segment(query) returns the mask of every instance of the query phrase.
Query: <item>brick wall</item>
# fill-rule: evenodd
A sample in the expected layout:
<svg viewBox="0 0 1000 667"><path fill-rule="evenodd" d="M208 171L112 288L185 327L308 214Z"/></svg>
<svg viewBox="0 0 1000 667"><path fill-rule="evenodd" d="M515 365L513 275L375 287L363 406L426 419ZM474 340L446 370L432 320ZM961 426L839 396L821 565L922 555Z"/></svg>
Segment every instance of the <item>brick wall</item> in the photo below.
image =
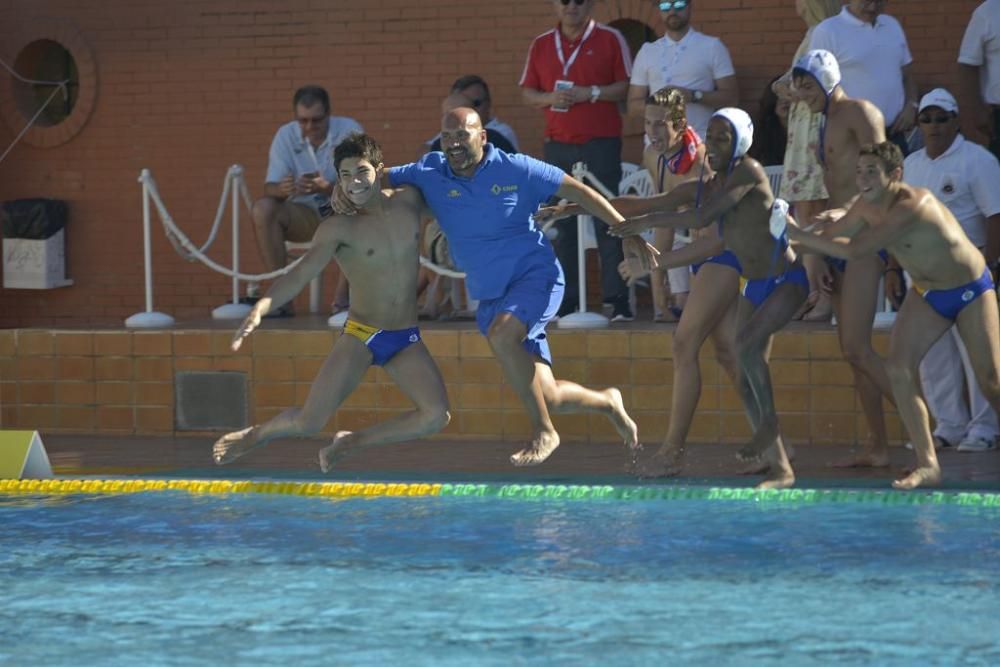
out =
<svg viewBox="0 0 1000 667"><path fill-rule="evenodd" d="M385 144L389 164L409 160L437 127L440 98L457 75L477 71L491 83L496 114L516 128L528 153L540 153L541 113L521 105L517 83L530 40L553 23L550 3L540 0L370 0L364 4L333 0L287 0L281 4L256 0L105 0L97 4L65 0L0 0L0 57L13 64L11 45L34 35L45 37L55 23L72 26L91 48L96 65L97 93L92 115L77 135L56 147L38 148L22 143L0 165L0 199L40 196L60 197L71 202L67 265L74 287L46 291L0 290L0 326L116 324L144 307L139 170L151 168L171 214L197 245L206 239L229 164L244 164L252 193L260 194L269 142L277 125L290 119L290 95L299 84L316 81L330 89L335 113L354 117ZM700 30L722 37L733 55L746 108L753 109L762 86L786 66L804 30L790 0L698 0L693 21ZM908 32L920 89L953 81L955 58L965 24L978 0L898 0L889 6ZM158 228L154 232L155 306L179 318L203 317L228 297L229 280L178 258ZM635 18L663 32L651 3L637 0L599 1L598 19ZM242 264L249 271L261 270L245 213ZM223 263L229 262L229 231L222 230L211 255ZM6 147L21 127L0 122L0 146Z"/></svg>

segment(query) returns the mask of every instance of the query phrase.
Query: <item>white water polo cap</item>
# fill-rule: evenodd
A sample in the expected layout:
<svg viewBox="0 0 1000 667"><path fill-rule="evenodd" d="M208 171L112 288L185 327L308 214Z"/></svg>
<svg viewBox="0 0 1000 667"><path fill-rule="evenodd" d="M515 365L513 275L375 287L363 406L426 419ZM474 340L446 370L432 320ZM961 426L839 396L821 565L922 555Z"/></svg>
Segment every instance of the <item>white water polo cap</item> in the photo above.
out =
<svg viewBox="0 0 1000 667"><path fill-rule="evenodd" d="M837 59L831 52L820 49L809 51L796 61L793 67L793 75L800 74L807 74L815 79L828 97L841 82L841 73Z"/></svg>
<svg viewBox="0 0 1000 667"><path fill-rule="evenodd" d="M718 117L727 121L731 126L734 137L734 147L730 162L744 156L752 145L754 128L752 120L749 115L741 109L733 107L720 108L712 114L712 118Z"/></svg>

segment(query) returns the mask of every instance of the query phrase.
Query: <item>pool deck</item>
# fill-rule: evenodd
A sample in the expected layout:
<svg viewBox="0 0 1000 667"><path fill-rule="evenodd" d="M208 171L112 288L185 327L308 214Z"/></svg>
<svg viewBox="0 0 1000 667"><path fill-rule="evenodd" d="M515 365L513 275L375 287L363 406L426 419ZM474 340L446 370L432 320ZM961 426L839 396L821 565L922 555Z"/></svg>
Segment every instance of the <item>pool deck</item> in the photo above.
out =
<svg viewBox="0 0 1000 667"><path fill-rule="evenodd" d="M594 483L598 480L640 483L623 470L629 458L624 448L610 444L571 442L561 447L541 467L515 468L507 460L517 446L509 442L456 439L401 443L374 448L343 461L330 481L381 480L505 481L523 483ZM317 450L329 442L325 439L293 439L276 441L229 466L213 466L210 457L212 437L126 437L53 434L42 436L56 476L108 476L222 478L274 477L323 478L315 462ZM849 452L842 446L814 444L797 447L795 465L800 487L886 486L913 462L913 454L901 447L892 448L890 469L835 469L828 465ZM739 464L734 457L737 446L729 444L691 445L685 472L668 483L751 486L761 479L757 476L738 476ZM960 453L946 449L938 454L944 471L944 487L990 491L1000 491L1000 452ZM646 447L647 456L655 447Z"/></svg>

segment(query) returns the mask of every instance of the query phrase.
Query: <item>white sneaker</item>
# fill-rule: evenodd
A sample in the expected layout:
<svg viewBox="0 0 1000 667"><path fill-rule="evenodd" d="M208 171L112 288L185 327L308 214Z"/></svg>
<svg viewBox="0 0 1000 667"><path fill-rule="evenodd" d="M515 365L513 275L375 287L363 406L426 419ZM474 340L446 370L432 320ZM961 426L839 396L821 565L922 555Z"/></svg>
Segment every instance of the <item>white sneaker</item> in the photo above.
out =
<svg viewBox="0 0 1000 667"><path fill-rule="evenodd" d="M992 439L983 437L966 437L957 445L957 451L962 452L981 452L993 450L997 448L996 439Z"/></svg>
<svg viewBox="0 0 1000 667"><path fill-rule="evenodd" d="M934 435L933 439L935 451L939 451L946 448L950 448L953 446L951 442L938 435ZM904 447L909 450L913 450L913 446L911 442L906 442Z"/></svg>

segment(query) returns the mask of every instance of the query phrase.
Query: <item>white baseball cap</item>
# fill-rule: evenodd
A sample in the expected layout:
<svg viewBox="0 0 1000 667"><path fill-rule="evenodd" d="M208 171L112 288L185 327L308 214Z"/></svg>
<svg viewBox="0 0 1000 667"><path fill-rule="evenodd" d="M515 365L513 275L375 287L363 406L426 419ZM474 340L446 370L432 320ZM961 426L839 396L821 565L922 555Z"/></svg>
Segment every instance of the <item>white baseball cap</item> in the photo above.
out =
<svg viewBox="0 0 1000 667"><path fill-rule="evenodd" d="M921 98L918 109L918 113L929 107L938 107L945 111L957 114L959 110L958 103L952 94L943 88L935 88Z"/></svg>

